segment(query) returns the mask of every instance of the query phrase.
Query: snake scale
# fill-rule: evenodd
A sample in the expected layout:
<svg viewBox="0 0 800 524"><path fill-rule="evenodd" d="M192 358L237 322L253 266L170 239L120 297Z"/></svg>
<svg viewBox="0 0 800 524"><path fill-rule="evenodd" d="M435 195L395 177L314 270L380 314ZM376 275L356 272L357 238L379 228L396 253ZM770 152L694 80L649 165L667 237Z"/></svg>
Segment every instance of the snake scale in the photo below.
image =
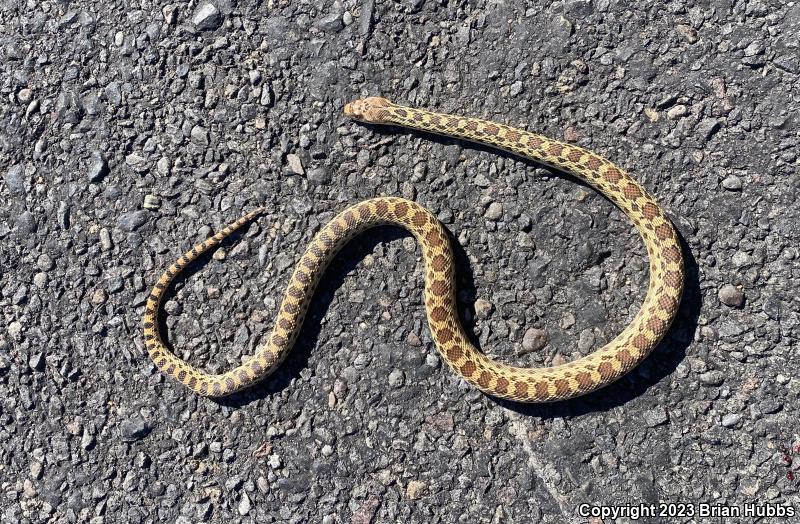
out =
<svg viewBox="0 0 800 524"><path fill-rule="evenodd" d="M609 161L585 149L491 121L444 114L394 104L384 98L372 97L346 104L344 114L358 121L375 124L390 124L472 141L504 150L569 173L589 183L617 205L632 221L644 240L649 258L650 282L643 304L629 325L609 343L586 356L565 364L543 368L518 368L493 361L477 350L469 341L461 325L456 308L453 252L444 227L430 212L415 202L393 197L380 197L360 202L342 211L317 233L297 265L288 284L272 332L261 348L241 365L222 374L207 375L176 356L164 344L158 331L157 314L162 298L172 279L190 262L219 243L264 210L254 210L192 248L167 269L148 296L143 322L145 343L151 359L159 369L199 395L217 397L235 393L270 375L281 363L296 341L314 291L326 268L339 249L361 231L380 225L392 224L409 230L421 245L425 268L424 300L430 332L442 359L466 381L489 395L524 402L549 402L580 396L610 384L639 364L661 340L677 313L683 289L684 276L683 257L676 231L662 209L640 184Z"/></svg>

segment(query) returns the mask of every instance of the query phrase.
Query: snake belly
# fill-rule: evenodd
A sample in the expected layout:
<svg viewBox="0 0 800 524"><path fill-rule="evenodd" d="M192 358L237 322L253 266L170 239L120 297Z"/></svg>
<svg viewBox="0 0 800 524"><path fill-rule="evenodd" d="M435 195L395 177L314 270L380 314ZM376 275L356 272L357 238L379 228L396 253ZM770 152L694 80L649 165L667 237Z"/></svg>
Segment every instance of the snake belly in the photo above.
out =
<svg viewBox="0 0 800 524"><path fill-rule="evenodd" d="M345 105L345 115L362 122L400 126L471 141L505 150L569 173L585 181L609 198L630 218L645 242L649 259L650 280L644 302L630 324L608 344L583 357L561 365L541 368L513 367L488 358L470 343L457 315L453 253L448 236L440 222L427 209L412 201L395 197L380 197L360 202L342 211L317 233L296 266L283 297L271 335L258 350L241 365L220 374L207 374L179 358L165 346L158 329L157 314L166 288L185 266L261 213L263 209L252 211L186 252L162 274L148 298L143 321L147 353L160 370L201 396L221 397L240 391L269 376L283 361L296 340L314 292L332 258L353 236L378 225L396 225L409 231L420 244L425 266L424 304L432 338L442 359L460 376L486 394L521 402L550 402L584 395L614 382L639 364L660 342L678 312L684 281L683 257L676 231L660 206L640 184L609 161L585 149L491 121L438 113L397 105L383 98L371 97Z"/></svg>

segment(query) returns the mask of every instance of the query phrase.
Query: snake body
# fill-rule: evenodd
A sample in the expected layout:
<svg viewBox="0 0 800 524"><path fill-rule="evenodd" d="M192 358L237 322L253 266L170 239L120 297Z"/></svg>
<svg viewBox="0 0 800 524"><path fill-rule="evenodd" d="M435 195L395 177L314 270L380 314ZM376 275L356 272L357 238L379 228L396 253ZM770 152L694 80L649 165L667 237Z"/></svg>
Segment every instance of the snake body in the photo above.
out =
<svg viewBox="0 0 800 524"><path fill-rule="evenodd" d="M217 397L229 395L267 377L280 365L295 342L316 287L330 261L344 244L362 231L380 225L392 224L409 230L421 245L425 268L425 308L433 340L443 360L466 381L487 394L522 402L548 402L580 396L610 384L639 364L661 340L676 315L683 290L684 273L682 252L675 229L653 197L636 181L611 162L583 148L490 121L438 113L397 105L383 98L371 97L345 105L345 115L365 123L398 125L489 145L573 174L594 187L616 204L633 222L645 242L649 258L650 282L643 304L629 325L612 341L588 355L565 364L543 368L518 368L490 360L471 344L462 327L456 311L453 251L443 225L427 210L413 201L392 197L380 197L360 202L342 211L317 233L292 273L271 334L259 350L238 367L218 375L205 374L172 353L161 340L156 316L164 294L171 281L185 266L262 212L262 208L252 211L185 253L161 276L147 299L144 320L144 338L148 354L159 369L199 395Z"/></svg>

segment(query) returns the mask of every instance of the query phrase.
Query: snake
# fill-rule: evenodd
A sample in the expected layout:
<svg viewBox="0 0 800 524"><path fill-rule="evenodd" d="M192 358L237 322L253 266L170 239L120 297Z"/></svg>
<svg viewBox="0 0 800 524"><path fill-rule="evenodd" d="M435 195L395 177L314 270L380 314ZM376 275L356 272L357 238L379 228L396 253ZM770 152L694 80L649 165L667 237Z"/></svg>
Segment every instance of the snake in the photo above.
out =
<svg viewBox="0 0 800 524"><path fill-rule="evenodd" d="M280 366L297 339L317 286L335 254L355 236L375 226L392 225L407 229L419 243L424 261L424 305L432 339L441 358L456 374L487 395L516 402L539 403L559 401L581 396L609 385L639 365L660 342L678 313L684 284L683 254L677 231L663 209L641 184L612 162L584 148L493 121L441 113L395 104L382 97L369 97L345 104L344 115L360 123L397 126L473 142L505 151L567 173L589 184L617 206L632 222L644 241L649 261L649 284L642 304L630 323L609 343L578 359L548 367L515 367L489 358L471 343L457 313L454 257L447 230L431 212L414 201L392 196L381 196L352 204L319 229L295 267L286 288L271 333L261 346L239 366L219 374L208 374L175 355L162 340L157 319L159 307L171 282L186 266L266 210L262 207L249 212L186 252L161 275L146 300L143 327L144 341L149 357L160 370L200 396L221 397L234 394L266 378Z"/></svg>

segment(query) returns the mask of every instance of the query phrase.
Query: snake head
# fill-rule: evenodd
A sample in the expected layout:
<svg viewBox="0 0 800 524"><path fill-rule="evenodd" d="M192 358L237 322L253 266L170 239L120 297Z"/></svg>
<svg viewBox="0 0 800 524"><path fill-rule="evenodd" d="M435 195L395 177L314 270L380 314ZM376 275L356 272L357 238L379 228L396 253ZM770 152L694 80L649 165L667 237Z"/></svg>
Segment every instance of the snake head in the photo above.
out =
<svg viewBox="0 0 800 524"><path fill-rule="evenodd" d="M376 124L387 123L389 114L388 108L393 105L389 100L379 97L370 97L354 101L345 105L344 112L346 116L362 122Z"/></svg>

